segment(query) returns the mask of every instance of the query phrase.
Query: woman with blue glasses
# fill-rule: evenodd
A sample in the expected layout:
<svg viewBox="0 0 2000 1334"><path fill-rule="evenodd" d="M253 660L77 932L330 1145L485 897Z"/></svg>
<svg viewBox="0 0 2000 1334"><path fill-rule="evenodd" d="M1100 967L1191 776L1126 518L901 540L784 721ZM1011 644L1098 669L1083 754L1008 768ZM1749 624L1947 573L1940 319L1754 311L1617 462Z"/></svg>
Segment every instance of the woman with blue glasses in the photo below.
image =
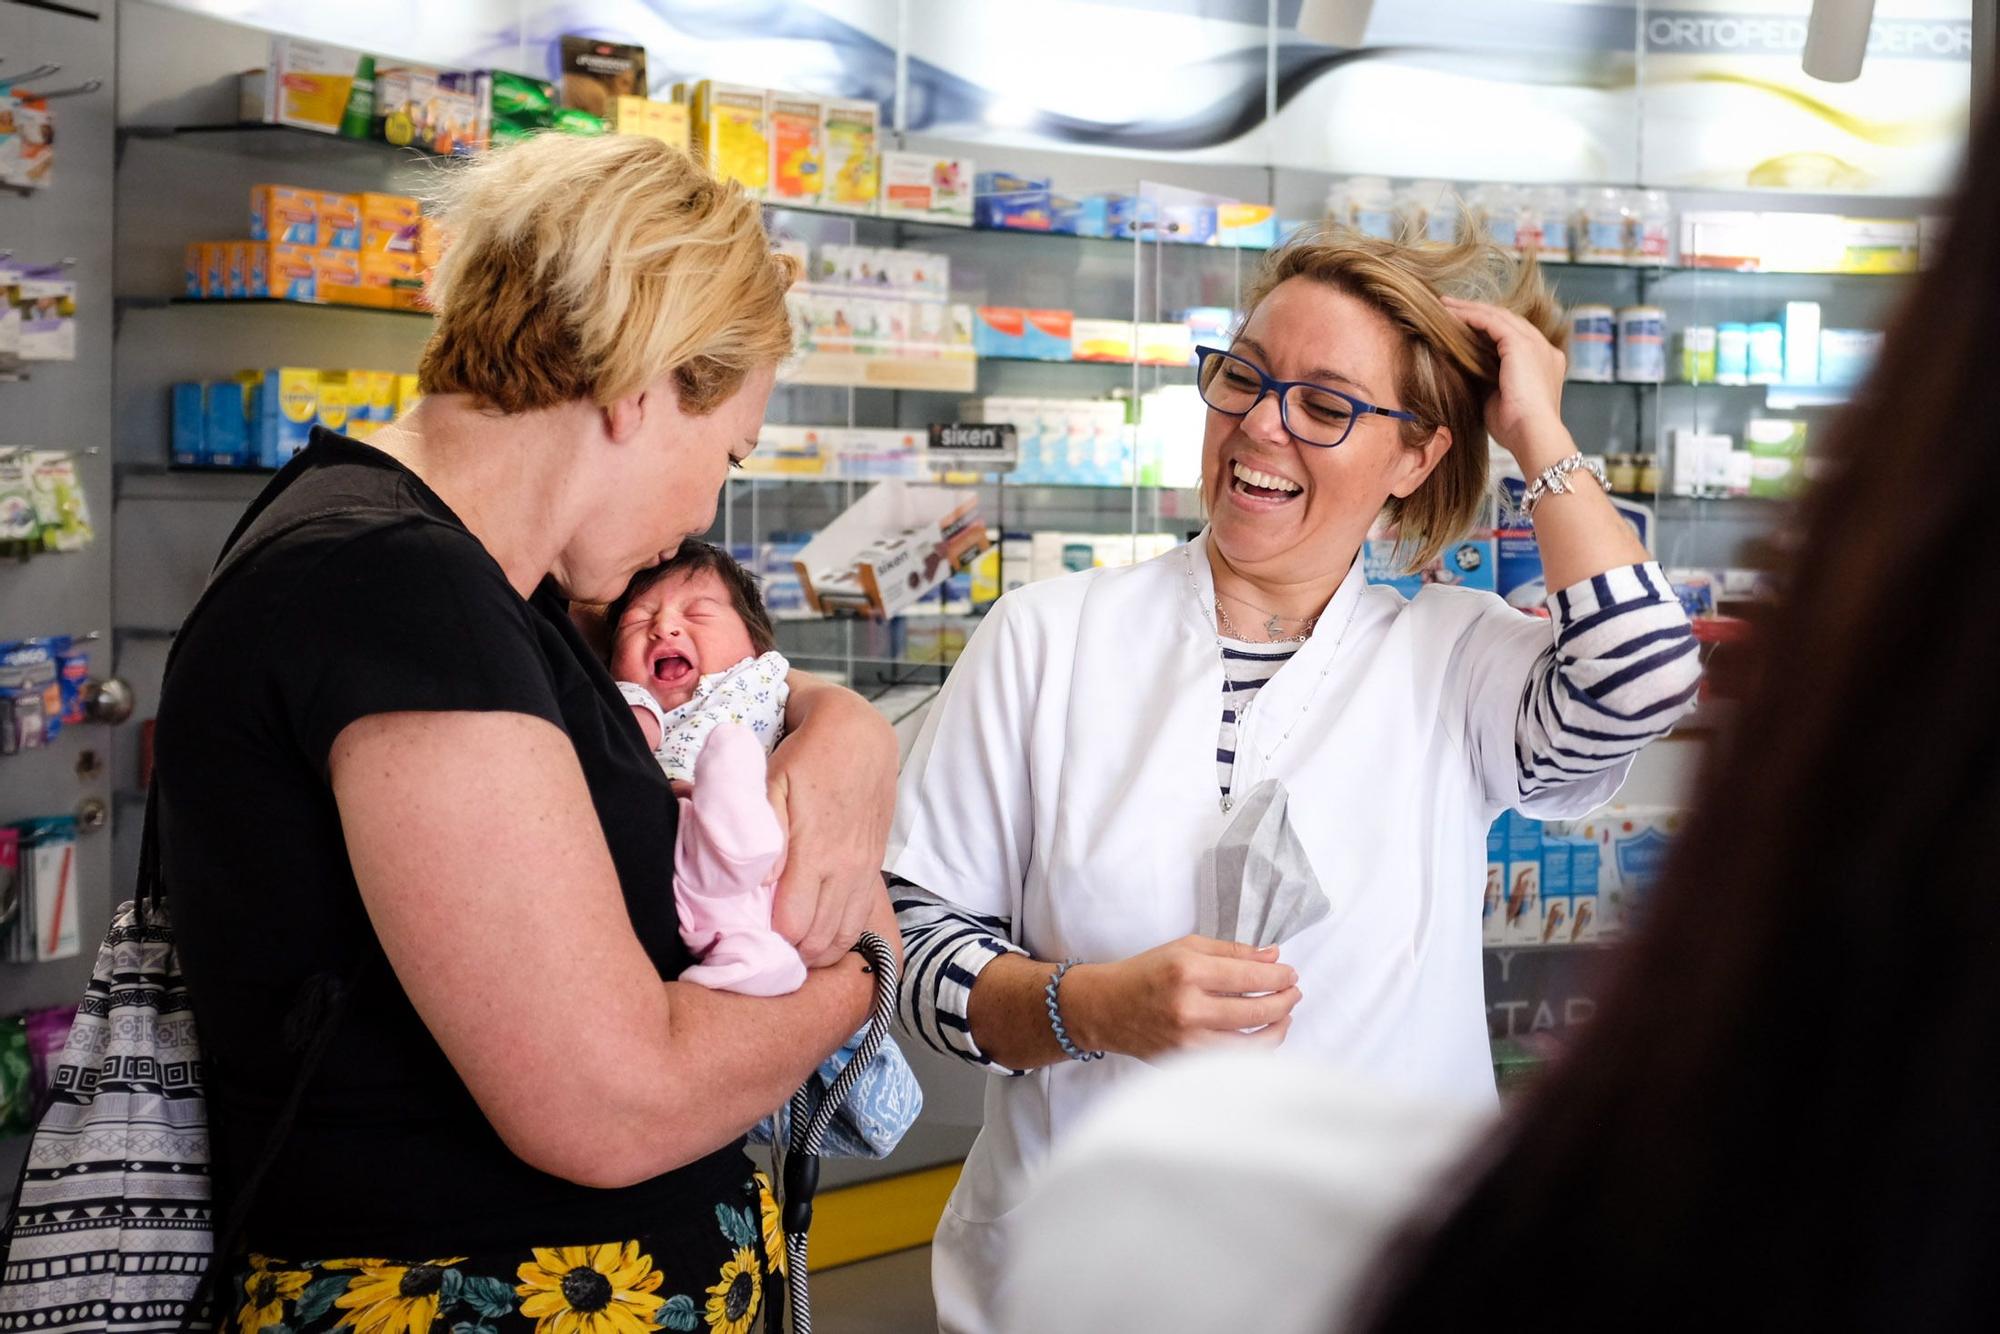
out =
<svg viewBox="0 0 2000 1334"><path fill-rule="evenodd" d="M905 769L887 864L907 945L904 1019L930 1045L990 1070L984 1126L937 1234L933 1275L944 1329L988 1330L1014 1245L1015 1211L1050 1148L1142 1062L1198 1045L1276 1044L1399 1089L1477 1107L1493 1102L1480 958L1486 829L1508 808L1545 819L1581 815L1615 794L1633 755L1692 707L1698 673L1695 642L1668 585L1561 424L1560 314L1537 274L1480 242L1414 248L1340 234L1305 237L1271 254L1248 293L1246 318L1228 348L1202 348L1197 382L1207 407L1202 484L1209 525L1194 541L1144 565L1085 572L1012 592L987 616L941 694ZM1361 552L1370 529L1386 518L1420 567L1477 522L1489 497L1488 434L1519 462L1552 597L1545 622L1484 593L1433 584L1413 598L1364 582ZM1295 932L1191 933L1218 912L1202 891L1203 864L1237 814L1266 809L1281 784L1294 868L1325 901L1293 906Z"/></svg>

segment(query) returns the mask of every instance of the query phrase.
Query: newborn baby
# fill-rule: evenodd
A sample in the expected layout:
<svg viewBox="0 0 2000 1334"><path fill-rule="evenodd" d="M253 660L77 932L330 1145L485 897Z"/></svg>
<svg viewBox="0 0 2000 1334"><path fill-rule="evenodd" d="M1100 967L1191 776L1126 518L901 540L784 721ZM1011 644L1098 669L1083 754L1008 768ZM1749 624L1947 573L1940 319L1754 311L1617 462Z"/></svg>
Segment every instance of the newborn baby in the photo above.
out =
<svg viewBox="0 0 2000 1334"><path fill-rule="evenodd" d="M798 953L771 925L775 880L784 850L784 834L766 796L766 758L782 734L789 665L775 649L775 634L752 577L724 551L705 543L687 542L673 560L637 575L609 611L614 635L610 668L652 749L681 798L674 885L682 938L701 961L681 978L714 989L764 997L792 992L803 982L806 969Z"/></svg>

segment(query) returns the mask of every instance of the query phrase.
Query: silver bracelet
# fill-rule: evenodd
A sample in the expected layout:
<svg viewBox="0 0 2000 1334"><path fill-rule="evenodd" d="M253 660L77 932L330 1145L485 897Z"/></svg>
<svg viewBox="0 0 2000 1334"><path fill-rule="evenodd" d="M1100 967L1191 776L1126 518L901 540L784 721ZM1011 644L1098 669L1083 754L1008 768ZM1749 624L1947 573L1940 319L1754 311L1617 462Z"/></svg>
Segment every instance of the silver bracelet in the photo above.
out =
<svg viewBox="0 0 2000 1334"><path fill-rule="evenodd" d="M1532 524L1534 510L1549 494L1568 494L1575 488L1568 479L1569 474L1582 469L1595 479L1600 489L1608 495L1610 491L1603 464L1598 458L1586 456L1580 453L1574 453L1545 469L1527 490L1522 500L1522 511L1525 518Z"/></svg>

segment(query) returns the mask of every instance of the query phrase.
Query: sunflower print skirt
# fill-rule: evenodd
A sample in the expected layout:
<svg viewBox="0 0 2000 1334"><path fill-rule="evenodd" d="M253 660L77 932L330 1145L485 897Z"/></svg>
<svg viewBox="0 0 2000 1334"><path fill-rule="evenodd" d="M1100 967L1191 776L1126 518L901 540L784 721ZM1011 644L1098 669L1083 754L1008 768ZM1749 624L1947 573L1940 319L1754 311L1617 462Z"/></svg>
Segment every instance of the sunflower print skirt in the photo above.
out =
<svg viewBox="0 0 2000 1334"><path fill-rule="evenodd" d="M748 1334L766 1308L766 1283L781 1283L785 1262L780 1220L764 1173L755 1174L757 1207L715 1204L719 1240L694 1260L683 1241L676 1255L655 1254L643 1240L563 1247L537 1247L528 1255L451 1256L417 1260L339 1259L294 1263L252 1253L235 1277L233 1317L216 1334L575 1334Z"/></svg>

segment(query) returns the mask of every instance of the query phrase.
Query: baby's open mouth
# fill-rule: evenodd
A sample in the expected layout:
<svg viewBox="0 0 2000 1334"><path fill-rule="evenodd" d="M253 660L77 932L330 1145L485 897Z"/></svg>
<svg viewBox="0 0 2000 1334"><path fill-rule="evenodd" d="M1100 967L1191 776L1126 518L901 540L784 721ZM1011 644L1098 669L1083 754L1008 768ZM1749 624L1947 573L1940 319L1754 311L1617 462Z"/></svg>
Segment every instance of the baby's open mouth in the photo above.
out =
<svg viewBox="0 0 2000 1334"><path fill-rule="evenodd" d="M652 665L654 681L670 689L682 687L691 682L696 674L695 666L687 656L677 653L669 653L655 658Z"/></svg>

